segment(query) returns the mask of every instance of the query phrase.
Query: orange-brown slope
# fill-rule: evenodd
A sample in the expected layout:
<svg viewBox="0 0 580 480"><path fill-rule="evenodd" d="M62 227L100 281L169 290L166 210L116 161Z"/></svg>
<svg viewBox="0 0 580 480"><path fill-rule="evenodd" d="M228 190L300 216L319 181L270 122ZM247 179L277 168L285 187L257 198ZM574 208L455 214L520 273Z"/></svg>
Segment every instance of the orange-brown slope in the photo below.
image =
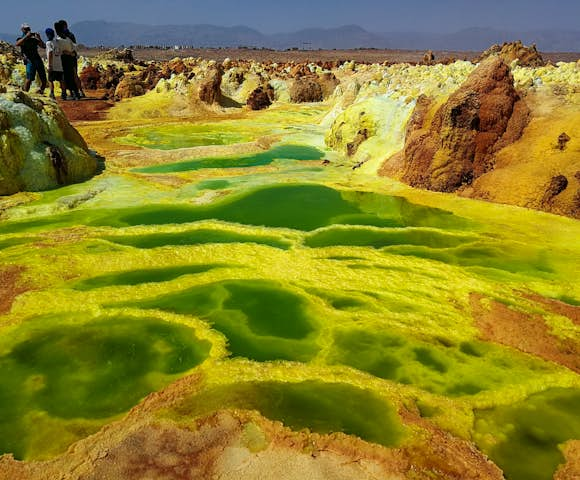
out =
<svg viewBox="0 0 580 480"><path fill-rule="evenodd" d="M471 300L472 314L484 340L512 347L516 349L562 365L580 374L580 344L569 339L562 339L550 333L550 330L540 315L528 315L492 300L488 309L482 303L482 297L472 293Z"/></svg>
<svg viewBox="0 0 580 480"><path fill-rule="evenodd" d="M576 133L580 130L580 99L572 86L560 85L555 87L526 90L525 95L517 91L509 67L498 57L489 57L475 70L461 87L442 104L425 97L420 98L407 126L404 150L385 162L379 173L399 178L414 187L444 192L455 192L462 196L531 208L580 219L580 139Z"/></svg>
<svg viewBox="0 0 580 480"><path fill-rule="evenodd" d="M13 303L17 296L28 290L22 283L21 276L24 270L24 267L18 266L7 266L3 267L0 267L0 315L8 313L11 309Z"/></svg>
<svg viewBox="0 0 580 480"><path fill-rule="evenodd" d="M494 152L518 139L527 123L528 109L516 91L509 67L500 58L492 57L483 62L469 77L463 85L436 111L430 124L425 126L425 103L421 102L408 130L404 150L404 171L402 179L413 186L443 192L453 192L494 168L493 156Z"/></svg>

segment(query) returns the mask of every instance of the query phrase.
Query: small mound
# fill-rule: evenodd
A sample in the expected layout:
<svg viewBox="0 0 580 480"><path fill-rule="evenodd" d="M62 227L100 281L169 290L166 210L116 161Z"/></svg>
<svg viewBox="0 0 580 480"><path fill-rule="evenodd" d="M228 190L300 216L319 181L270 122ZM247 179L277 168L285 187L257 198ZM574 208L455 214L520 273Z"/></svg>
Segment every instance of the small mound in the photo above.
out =
<svg viewBox="0 0 580 480"><path fill-rule="evenodd" d="M0 195L8 195L23 191L39 191L51 189L68 184L81 182L96 174L98 166L96 157L90 154L87 145L81 136L71 125L56 103L40 96L34 96L21 92L11 92L6 94L0 94L0 136L4 138L0 146Z"/></svg>

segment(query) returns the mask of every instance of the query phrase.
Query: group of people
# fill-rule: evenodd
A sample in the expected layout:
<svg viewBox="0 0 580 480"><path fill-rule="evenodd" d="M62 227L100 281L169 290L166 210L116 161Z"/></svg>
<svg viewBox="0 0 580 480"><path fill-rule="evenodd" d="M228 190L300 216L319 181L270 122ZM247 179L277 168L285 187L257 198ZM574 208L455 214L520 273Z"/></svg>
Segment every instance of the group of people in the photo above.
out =
<svg viewBox="0 0 580 480"><path fill-rule="evenodd" d="M54 28L47 28L45 32L47 39L46 44L39 33L32 32L30 25L26 23L21 25L22 36L17 39L16 46L20 47L26 67L26 78L23 90L29 91L32 83L38 75L40 87L38 93L43 94L48 85L50 92L50 97L55 99L55 82L59 82L62 92L61 99L77 100L85 97L78 74L76 40L74 35L68 28L67 21L59 20L54 24ZM44 63L38 51L39 47L46 48L48 77L47 77ZM66 91L71 92L68 97Z"/></svg>

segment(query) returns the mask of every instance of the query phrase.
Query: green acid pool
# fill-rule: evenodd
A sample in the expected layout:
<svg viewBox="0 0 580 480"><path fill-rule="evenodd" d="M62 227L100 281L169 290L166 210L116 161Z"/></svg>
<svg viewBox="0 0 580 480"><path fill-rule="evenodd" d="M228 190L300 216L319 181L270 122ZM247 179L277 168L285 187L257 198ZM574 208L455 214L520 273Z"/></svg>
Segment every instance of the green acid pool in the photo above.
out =
<svg viewBox="0 0 580 480"><path fill-rule="evenodd" d="M177 399L170 414L186 420L227 408L257 412L292 429L354 436L388 449L423 441L427 432L400 413L405 409L457 437L468 439L504 471L508 480L548 480L563 462L566 443L579 438L580 376L572 361L558 363L558 355L548 355L531 342L512 342L510 336L524 336L542 321L549 345L568 359L577 346L580 330L574 319L580 299L580 286L575 281L580 263L580 224L574 220L517 208L414 190L396 182L352 171L347 162L323 147L322 129L316 124L327 111L325 106L291 106L228 122L138 125L117 142L140 149L148 167L118 166L83 184L12 200L0 223L0 282L7 287L0 295L0 451L27 460L55 458L73 444L123 416L147 396L186 376L202 380L190 397ZM245 143L270 135L276 143L259 153L172 160L170 149ZM163 163L150 165L156 149L166 150Z"/></svg>

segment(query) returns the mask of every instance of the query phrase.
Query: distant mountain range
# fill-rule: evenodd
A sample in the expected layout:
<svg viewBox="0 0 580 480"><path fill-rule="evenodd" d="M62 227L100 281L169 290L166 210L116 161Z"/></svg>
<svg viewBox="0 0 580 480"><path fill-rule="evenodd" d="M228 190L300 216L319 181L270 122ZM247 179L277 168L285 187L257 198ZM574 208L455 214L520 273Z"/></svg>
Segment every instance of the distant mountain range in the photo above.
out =
<svg viewBox="0 0 580 480"><path fill-rule="evenodd" d="M343 49L366 48L424 50L478 51L486 49L493 44L508 41L521 40L526 44L536 43L540 51L548 52L580 52L580 31L541 30L524 32L513 32L496 30L488 28L472 28L453 33L443 34L416 32L373 33L355 25L327 29L313 28L288 33L266 34L245 26L223 27L211 25L175 25L157 26L99 21L85 21L74 24L71 28L81 43L88 46L101 46L117 47L123 45L215 47L245 47L268 48L282 50L294 48L303 49ZM15 36L0 34L0 39L13 42Z"/></svg>

